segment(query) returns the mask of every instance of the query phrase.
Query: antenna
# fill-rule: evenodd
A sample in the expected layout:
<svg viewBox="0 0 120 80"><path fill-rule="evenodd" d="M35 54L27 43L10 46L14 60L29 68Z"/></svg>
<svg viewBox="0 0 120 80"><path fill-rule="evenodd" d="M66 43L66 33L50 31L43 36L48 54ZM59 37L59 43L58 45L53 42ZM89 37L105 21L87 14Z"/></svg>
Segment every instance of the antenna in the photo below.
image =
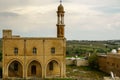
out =
<svg viewBox="0 0 120 80"><path fill-rule="evenodd" d="M60 5L62 2L62 0L60 0Z"/></svg>

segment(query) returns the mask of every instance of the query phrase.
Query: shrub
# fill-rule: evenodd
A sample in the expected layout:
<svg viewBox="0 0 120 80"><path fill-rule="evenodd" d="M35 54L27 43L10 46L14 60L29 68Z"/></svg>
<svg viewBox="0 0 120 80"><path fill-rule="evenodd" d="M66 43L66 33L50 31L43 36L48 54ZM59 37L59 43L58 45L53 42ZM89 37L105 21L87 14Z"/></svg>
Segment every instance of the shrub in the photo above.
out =
<svg viewBox="0 0 120 80"><path fill-rule="evenodd" d="M99 69L98 62L98 55L95 53L93 53L88 59L89 65L90 67L95 69Z"/></svg>

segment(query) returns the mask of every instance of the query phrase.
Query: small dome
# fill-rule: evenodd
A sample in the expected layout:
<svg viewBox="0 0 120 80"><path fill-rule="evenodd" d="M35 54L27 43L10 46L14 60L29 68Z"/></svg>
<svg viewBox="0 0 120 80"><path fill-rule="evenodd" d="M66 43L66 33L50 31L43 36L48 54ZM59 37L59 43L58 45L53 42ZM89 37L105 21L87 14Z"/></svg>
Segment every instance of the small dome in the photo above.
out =
<svg viewBox="0 0 120 80"><path fill-rule="evenodd" d="M64 8L61 3L58 7L58 11L64 11Z"/></svg>
<svg viewBox="0 0 120 80"><path fill-rule="evenodd" d="M116 49L112 49L114 50L110 51L114 54L118 53L117 52Z"/></svg>

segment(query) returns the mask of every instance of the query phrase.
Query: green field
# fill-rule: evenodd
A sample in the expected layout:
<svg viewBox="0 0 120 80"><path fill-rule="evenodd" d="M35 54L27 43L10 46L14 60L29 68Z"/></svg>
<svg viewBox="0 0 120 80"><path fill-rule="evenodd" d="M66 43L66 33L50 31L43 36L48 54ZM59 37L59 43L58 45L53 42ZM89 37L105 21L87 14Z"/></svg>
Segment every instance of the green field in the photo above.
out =
<svg viewBox="0 0 120 80"><path fill-rule="evenodd" d="M115 40L101 41L86 41L88 40L84 41L73 40L71 41L67 41L67 51L66 52L67 56L76 56L74 55L85 56L89 54L87 53L100 53L103 54L101 53L107 54L105 53L111 52L112 49L116 49L120 47L120 40Z"/></svg>

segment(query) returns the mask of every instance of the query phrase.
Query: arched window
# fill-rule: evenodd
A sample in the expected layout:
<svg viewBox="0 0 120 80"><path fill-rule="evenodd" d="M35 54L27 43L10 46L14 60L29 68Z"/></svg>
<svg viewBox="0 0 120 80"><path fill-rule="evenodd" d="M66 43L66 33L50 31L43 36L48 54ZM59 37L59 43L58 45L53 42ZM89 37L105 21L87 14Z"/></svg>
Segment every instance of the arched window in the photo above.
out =
<svg viewBox="0 0 120 80"><path fill-rule="evenodd" d="M33 50L33 54L36 54L37 52L37 48L34 47Z"/></svg>
<svg viewBox="0 0 120 80"><path fill-rule="evenodd" d="M36 67L37 66L33 65L31 67L31 74L34 75L36 74Z"/></svg>
<svg viewBox="0 0 120 80"><path fill-rule="evenodd" d="M17 55L18 53L18 48L14 48L14 54Z"/></svg>
<svg viewBox="0 0 120 80"><path fill-rule="evenodd" d="M53 46L51 49L51 53L54 54L55 54L55 48Z"/></svg>

